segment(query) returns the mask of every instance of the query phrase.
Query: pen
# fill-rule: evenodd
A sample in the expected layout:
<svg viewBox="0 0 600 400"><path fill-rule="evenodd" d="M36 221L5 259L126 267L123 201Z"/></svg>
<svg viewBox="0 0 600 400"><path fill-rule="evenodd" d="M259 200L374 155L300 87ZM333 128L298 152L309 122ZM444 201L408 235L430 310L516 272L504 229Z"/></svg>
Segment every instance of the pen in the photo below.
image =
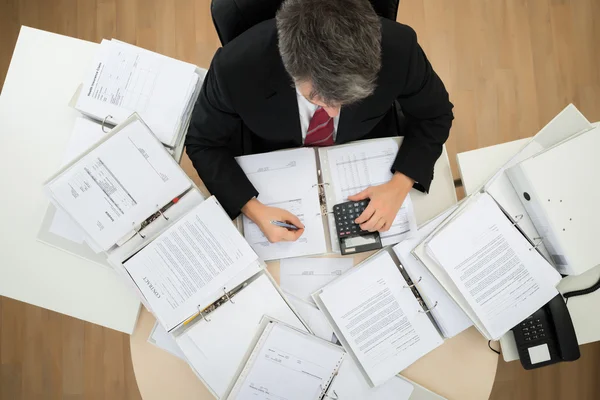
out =
<svg viewBox="0 0 600 400"><path fill-rule="evenodd" d="M271 220L270 223L277 226L286 228L292 230L298 230L301 229L295 226L281 221Z"/></svg>

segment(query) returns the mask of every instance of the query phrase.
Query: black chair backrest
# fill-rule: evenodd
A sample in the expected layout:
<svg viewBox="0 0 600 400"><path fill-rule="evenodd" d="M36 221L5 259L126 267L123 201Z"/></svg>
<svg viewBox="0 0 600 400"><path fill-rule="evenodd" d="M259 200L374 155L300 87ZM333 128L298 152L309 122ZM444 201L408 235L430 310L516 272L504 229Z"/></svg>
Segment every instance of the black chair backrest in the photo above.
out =
<svg viewBox="0 0 600 400"><path fill-rule="evenodd" d="M277 11L283 0L212 0L211 7L211 12L214 24L222 45L225 45L239 35L255 25L261 22L275 17ZM370 0L376 13L380 16L392 20L396 20L397 13L400 0Z"/></svg>

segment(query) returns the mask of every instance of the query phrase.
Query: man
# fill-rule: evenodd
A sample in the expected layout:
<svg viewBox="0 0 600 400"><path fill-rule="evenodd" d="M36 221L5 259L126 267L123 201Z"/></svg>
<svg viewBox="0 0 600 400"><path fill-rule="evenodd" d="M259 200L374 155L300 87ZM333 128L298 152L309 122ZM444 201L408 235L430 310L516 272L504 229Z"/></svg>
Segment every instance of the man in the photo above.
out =
<svg viewBox="0 0 600 400"><path fill-rule="evenodd" d="M370 204L356 221L369 231L387 231L412 186L426 193L433 178L433 167L449 134L453 115L447 91L418 44L415 33L410 27L377 16L368 0L285 0L275 19L259 23L216 52L194 111L186 142L187 152L204 183L233 219L241 212L255 222L271 242L296 240L304 230L293 231L271 224L272 220L286 221L302 229L300 219L285 210L267 206L257 200L258 193L235 161L234 156L303 146L325 146L363 139L399 135L393 102L398 101L405 116L404 140L392 167L393 177L390 182L369 188L348 198L353 201L370 198Z"/></svg>

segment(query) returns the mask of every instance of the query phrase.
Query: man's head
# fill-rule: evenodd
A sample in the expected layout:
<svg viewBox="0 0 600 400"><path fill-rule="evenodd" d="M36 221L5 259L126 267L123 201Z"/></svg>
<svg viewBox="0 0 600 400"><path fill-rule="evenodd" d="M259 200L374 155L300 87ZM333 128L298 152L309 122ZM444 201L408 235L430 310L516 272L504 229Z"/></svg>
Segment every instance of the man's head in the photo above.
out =
<svg viewBox="0 0 600 400"><path fill-rule="evenodd" d="M373 93L377 76L381 66L381 29L379 19L368 0L285 0L277 13L276 18L280 52L284 66L293 79L298 91L312 103L322 106L332 117L338 114L341 106L363 99Z"/></svg>

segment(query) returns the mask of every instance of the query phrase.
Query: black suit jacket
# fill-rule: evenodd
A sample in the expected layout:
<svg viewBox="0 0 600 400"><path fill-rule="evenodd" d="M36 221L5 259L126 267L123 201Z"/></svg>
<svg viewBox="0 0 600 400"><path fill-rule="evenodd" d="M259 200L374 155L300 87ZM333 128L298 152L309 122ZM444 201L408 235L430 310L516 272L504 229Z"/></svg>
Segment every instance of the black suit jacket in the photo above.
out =
<svg viewBox="0 0 600 400"><path fill-rule="evenodd" d="M302 136L295 88L282 63L277 46L278 40L274 19L259 24L216 51L194 110L186 141L187 153L210 192L216 196L232 219L239 214L243 205L258 193L235 161L234 156L259 153L302 146ZM416 188L427 192L433 176L433 167L449 134L453 114L447 91L418 44L415 32L410 27L382 18L382 67L378 76L377 87L373 94L360 102L342 107L336 137L337 144L368 138L398 135L396 116L392 106L396 99L405 115L404 140L391 170L401 172L418 182Z"/></svg>

